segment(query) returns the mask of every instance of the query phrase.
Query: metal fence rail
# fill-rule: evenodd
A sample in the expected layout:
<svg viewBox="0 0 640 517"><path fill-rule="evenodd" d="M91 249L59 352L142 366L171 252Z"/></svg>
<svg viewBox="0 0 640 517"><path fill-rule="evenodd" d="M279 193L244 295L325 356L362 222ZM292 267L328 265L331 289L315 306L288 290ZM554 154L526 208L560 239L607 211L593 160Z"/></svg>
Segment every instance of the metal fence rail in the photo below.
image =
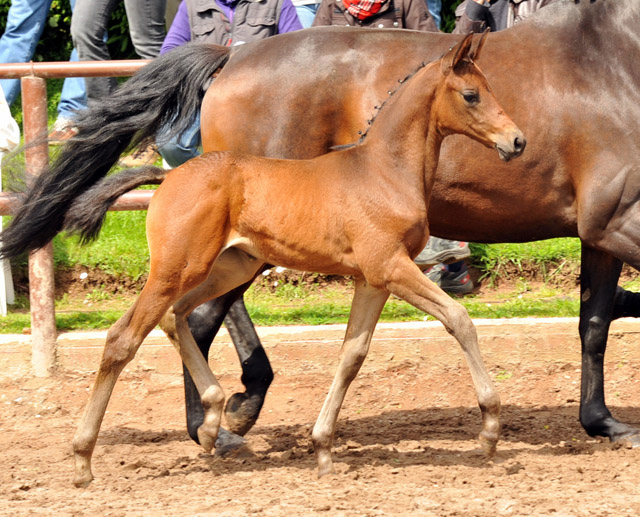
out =
<svg viewBox="0 0 640 517"><path fill-rule="evenodd" d="M146 60L122 60L120 61L101 61L26 63L0 64L0 78L21 78L23 127L25 146L25 163L26 171L31 174L39 174L48 164L49 157L48 146L45 139L48 133L46 79L53 78L80 77L129 77L150 61ZM57 334L55 320L53 250L51 243L43 248L29 255L29 271L32 349L32 365L34 374L39 377L50 376L54 370L56 362L56 344ZM136 191L124 195L116 201L110 210L146 210L153 191ZM13 195L0 192L0 215L11 215L11 203Z"/></svg>

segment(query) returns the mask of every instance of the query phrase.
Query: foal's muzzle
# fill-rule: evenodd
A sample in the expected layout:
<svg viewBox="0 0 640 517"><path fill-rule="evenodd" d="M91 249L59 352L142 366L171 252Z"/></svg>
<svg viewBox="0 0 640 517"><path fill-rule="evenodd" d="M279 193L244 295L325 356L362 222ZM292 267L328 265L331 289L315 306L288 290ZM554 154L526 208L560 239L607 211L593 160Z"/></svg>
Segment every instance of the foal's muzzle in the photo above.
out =
<svg viewBox="0 0 640 517"><path fill-rule="evenodd" d="M496 142L495 147L501 159L506 162L521 155L526 147L526 140L521 131L515 131Z"/></svg>

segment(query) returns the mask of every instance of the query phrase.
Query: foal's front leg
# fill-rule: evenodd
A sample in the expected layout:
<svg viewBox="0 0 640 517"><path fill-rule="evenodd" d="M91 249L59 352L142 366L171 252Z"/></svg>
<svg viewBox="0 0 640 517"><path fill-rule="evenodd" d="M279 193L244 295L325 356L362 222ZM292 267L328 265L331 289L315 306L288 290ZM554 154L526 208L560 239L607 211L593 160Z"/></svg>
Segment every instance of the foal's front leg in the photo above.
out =
<svg viewBox="0 0 640 517"><path fill-rule="evenodd" d="M387 291L374 288L362 279L357 279L355 287L355 291L348 325L337 371L327 397L312 432L312 439L319 469L318 477L335 472L331 455L331 450L336 423L340 409L349 386L357 374L367 354L373 333L381 312L389 295Z"/></svg>
<svg viewBox="0 0 640 517"><path fill-rule="evenodd" d="M500 424L499 420L500 408L500 400L482 360L479 350L476 330L465 308L449 296L439 287L428 279L408 256L400 260L387 281L387 287L390 292L441 321L449 333L454 336L461 346L470 369L483 419L483 424L479 439L481 446L489 456L494 454L499 436Z"/></svg>

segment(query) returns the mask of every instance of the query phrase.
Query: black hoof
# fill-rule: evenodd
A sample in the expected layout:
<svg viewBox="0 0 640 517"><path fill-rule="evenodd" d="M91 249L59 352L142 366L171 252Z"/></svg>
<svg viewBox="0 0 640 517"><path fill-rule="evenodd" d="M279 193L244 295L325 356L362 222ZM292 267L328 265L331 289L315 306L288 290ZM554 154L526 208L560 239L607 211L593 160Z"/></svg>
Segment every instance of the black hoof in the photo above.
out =
<svg viewBox="0 0 640 517"><path fill-rule="evenodd" d="M228 456L248 456L253 454L247 443L247 440L222 428L221 427L215 444L215 456L225 457Z"/></svg>
<svg viewBox="0 0 640 517"><path fill-rule="evenodd" d="M640 431L636 430L630 433L617 436L611 438L612 443L620 444L629 448L640 448Z"/></svg>
<svg viewBox="0 0 640 517"><path fill-rule="evenodd" d="M225 409L225 413L227 425L230 431L238 435L243 436L253 427L259 415L263 400L260 396L256 395L250 396L245 393L234 393L228 400Z"/></svg>

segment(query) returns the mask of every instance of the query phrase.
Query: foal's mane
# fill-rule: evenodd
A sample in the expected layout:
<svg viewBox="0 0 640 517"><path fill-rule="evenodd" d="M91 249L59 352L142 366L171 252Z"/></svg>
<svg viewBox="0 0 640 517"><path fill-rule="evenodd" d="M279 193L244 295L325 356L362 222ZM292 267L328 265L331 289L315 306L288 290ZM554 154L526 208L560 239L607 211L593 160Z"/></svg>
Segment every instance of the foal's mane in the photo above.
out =
<svg viewBox="0 0 640 517"><path fill-rule="evenodd" d="M402 86L422 69L428 65L441 59L444 55L444 53L441 57L428 62L423 61L412 71L403 78L397 80L397 84L394 89L387 92L388 96L381 104L374 106L374 115L369 119L367 119L367 128L363 131L361 130L357 132L360 136L357 142L330 147L331 151L338 151L354 147L362 143L365 139L370 129L383 107L388 103L391 98Z"/></svg>

